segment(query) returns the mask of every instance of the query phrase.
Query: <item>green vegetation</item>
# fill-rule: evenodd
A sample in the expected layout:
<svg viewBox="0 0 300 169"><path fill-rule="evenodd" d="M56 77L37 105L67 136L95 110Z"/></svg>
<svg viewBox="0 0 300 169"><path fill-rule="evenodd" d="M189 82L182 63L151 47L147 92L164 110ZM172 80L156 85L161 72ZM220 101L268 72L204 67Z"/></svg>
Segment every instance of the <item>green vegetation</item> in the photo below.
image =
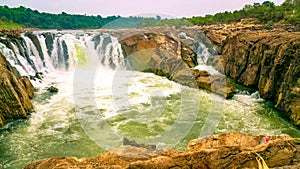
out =
<svg viewBox="0 0 300 169"><path fill-rule="evenodd" d="M298 25L300 24L300 0L286 0L282 5L276 6L273 2L267 1L263 2L262 4L258 3L254 3L253 5L245 5L243 9L231 12L227 12L218 13L214 15L207 15L204 17L198 17L188 18L187 20L194 24L199 25L207 24L222 23L238 21L245 18L257 18L260 22L268 24L272 24L277 22Z"/></svg>
<svg viewBox="0 0 300 169"><path fill-rule="evenodd" d="M292 24L293 25L300 26L300 0L286 0L282 5L277 6L272 2L266 1L261 4L260 3L248 4L244 6L241 10L236 10L232 12L225 11L214 15L196 16L191 18L171 19L162 19L159 15L154 18L132 17L111 16L104 18L100 16L74 15L68 14L64 12L57 14L41 13L38 11L23 7L14 8L10 8L6 6L0 6L0 26L3 25L7 27L18 27L22 25L25 27L31 27L47 29L69 29L92 28L136 28L152 26L179 26L198 25L235 22L247 18L255 18L260 22L266 24L266 28L271 28L274 23Z"/></svg>
<svg viewBox="0 0 300 169"><path fill-rule="evenodd" d="M14 23L12 20L8 20L7 18L2 16L1 18L0 16L0 29L6 29L17 28L21 28L22 26L22 25Z"/></svg>

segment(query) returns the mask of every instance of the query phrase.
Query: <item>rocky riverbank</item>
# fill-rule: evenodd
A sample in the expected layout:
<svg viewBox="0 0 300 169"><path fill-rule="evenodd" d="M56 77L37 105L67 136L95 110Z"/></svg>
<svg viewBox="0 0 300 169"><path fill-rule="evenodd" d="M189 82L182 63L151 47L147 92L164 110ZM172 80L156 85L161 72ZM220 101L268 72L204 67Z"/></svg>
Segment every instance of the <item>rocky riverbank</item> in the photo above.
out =
<svg viewBox="0 0 300 169"><path fill-rule="evenodd" d="M22 118L26 118L27 115L33 108L30 98L32 98L34 93L34 88L30 82L28 77L20 77L16 69L9 64L0 52L0 125L2 125L9 121L16 119Z"/></svg>
<svg viewBox="0 0 300 169"><path fill-rule="evenodd" d="M261 97L274 103L275 107L284 111L287 116L298 125L300 125L300 65L300 32L292 32L289 27L288 31L281 27L271 30L264 30L259 26L254 26L243 28L232 27L224 25L220 25L216 27L213 26L204 28L204 32L206 32L207 36L219 50L220 56L215 57L212 59L210 64L214 65L218 70L222 72L227 76L234 79L236 83L258 90Z"/></svg>
<svg viewBox="0 0 300 169"><path fill-rule="evenodd" d="M290 168L300 168L300 151L299 140L293 139L286 135L280 136L255 136L239 133L228 133L226 134L214 135L200 139L191 140L186 150L181 152L172 150L161 151L149 148L130 146L121 147L102 154L93 158L83 158L79 159L74 157L62 158L52 158L39 161L28 165L25 169L65 168L89 168L93 169L116 168L159 168L163 169L176 168L196 168L207 169L211 168L215 169L232 168L258 168L259 164L265 163L271 168L275 167Z"/></svg>

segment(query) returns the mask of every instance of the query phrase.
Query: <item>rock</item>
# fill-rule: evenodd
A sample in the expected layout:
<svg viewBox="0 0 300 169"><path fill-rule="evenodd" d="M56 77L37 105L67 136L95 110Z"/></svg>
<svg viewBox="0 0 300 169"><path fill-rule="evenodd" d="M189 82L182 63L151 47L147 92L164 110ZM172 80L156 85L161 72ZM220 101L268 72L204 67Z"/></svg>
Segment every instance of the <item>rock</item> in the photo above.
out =
<svg viewBox="0 0 300 169"><path fill-rule="evenodd" d="M200 71L196 73L195 70L189 69L196 66L197 62L196 54L187 46L183 43L172 38L166 35L150 33L144 33L129 37L125 39L121 42L127 59L130 64L132 69L134 70L154 73L158 75L167 77L169 79L184 85L195 88L200 88L208 90L223 96L226 98L231 98L233 95L233 91L231 87L227 85L225 81L221 79L227 80L225 76L210 76L208 72Z"/></svg>
<svg viewBox="0 0 300 169"><path fill-rule="evenodd" d="M273 32L267 31L248 31L234 34L224 43L221 60L220 62L223 67L219 66L226 75L232 78L238 83L258 90L261 97L262 98L273 102L277 108L285 111L287 116L289 116L296 124L300 125L300 65L299 67L300 59L300 32L285 32L277 31Z"/></svg>
<svg viewBox="0 0 300 169"><path fill-rule="evenodd" d="M51 86L46 90L49 91L51 93L57 93L58 92L58 88L54 87L55 86Z"/></svg>
<svg viewBox="0 0 300 169"><path fill-rule="evenodd" d="M34 91L35 91L34 87L31 83L28 77L27 76L23 76L19 78L20 83L24 86L23 87L26 91L30 99L32 99L34 95Z"/></svg>
<svg viewBox="0 0 300 169"><path fill-rule="evenodd" d="M40 80L43 80L43 73L41 72L36 72L35 77Z"/></svg>
<svg viewBox="0 0 300 169"><path fill-rule="evenodd" d="M214 47L220 55L209 58L208 63L224 74L228 77L232 78L235 82L259 91L260 97L269 101L273 102L276 108L283 111L295 124L300 125L300 73L299 61L300 43L300 35L296 28L290 25L276 24L274 25L272 30L265 30L265 26L261 24L255 24L255 20L248 19L240 22L229 24L207 25L199 27L213 44Z"/></svg>
<svg viewBox="0 0 300 169"><path fill-rule="evenodd" d="M204 89L211 91L222 96L227 99L228 99L233 97L234 93L233 89L227 81L226 76L222 75L223 74L217 75L210 75L209 72L208 72L204 70L192 69L193 75L194 75L197 82L198 87Z"/></svg>
<svg viewBox="0 0 300 169"><path fill-rule="evenodd" d="M140 147L148 149L152 149L155 150L156 149L156 145L149 145L139 144L133 140L130 140L126 138L123 138L123 145L126 145L124 146L128 145L136 147Z"/></svg>
<svg viewBox="0 0 300 169"><path fill-rule="evenodd" d="M256 160L259 154L265 161L269 167L283 167L287 166L295 168L300 165L300 146L295 144L295 140L287 135L277 136L267 136L271 139L266 143L261 144L261 140L266 136L261 135L255 136L239 133L227 133L225 134L214 135L199 139L191 140L188 145L187 149L181 152L170 149L161 152L144 148L134 147L130 146L126 147L117 148L89 159L85 158L78 159L73 157L65 157L45 159L25 166L24 169L33 169L52 168L55 166L60 166L60 168L159 168L163 169L176 168L201 168L206 169L213 168L217 169L230 168L258 168L258 164Z"/></svg>
<svg viewBox="0 0 300 169"><path fill-rule="evenodd" d="M14 74L12 66L6 60L0 52L0 126L11 120L16 119L22 118L26 118L28 112L30 112L33 108L30 98L32 98L34 93L34 88L30 82L28 77L21 77L19 78Z"/></svg>
<svg viewBox="0 0 300 169"><path fill-rule="evenodd" d="M161 76L164 76L173 81L192 87L198 87L190 69L190 67L197 65L197 61L195 53L188 47L173 38L166 35L150 33L143 33L129 37L121 41L122 47L125 53L126 58L130 65L133 70L147 72L151 72Z"/></svg>

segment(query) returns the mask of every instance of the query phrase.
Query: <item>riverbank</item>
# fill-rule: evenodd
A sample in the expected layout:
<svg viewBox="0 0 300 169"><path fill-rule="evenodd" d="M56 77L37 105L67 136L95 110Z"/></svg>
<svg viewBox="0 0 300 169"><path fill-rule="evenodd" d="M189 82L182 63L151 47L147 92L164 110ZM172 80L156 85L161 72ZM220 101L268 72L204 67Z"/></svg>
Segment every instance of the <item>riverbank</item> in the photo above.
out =
<svg viewBox="0 0 300 169"><path fill-rule="evenodd" d="M157 168L165 169L174 168L196 168L207 169L212 168L216 169L233 168L259 168L259 163L263 165L264 161L270 168L282 167L283 168L295 169L300 167L300 149L299 140L293 139L286 135L280 136L253 136L240 133L228 133L226 134L214 135L200 139L191 140L186 150L181 152L172 150L171 149L163 151L141 147L129 146L119 148L111 150L93 158L82 158L80 159L72 157L62 158L52 158L39 161L28 165L24 169L64 168L89 168L93 169L124 168L142 168L146 169Z"/></svg>

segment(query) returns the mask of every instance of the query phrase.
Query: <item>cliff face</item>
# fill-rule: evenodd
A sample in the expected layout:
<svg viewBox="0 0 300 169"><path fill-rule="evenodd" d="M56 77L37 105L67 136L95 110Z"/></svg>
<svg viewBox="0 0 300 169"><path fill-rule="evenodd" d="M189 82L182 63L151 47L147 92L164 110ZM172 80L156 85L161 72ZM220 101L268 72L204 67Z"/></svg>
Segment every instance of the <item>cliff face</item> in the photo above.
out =
<svg viewBox="0 0 300 169"><path fill-rule="evenodd" d="M300 126L300 33L274 32L257 31L255 32L244 32L235 34L226 41L222 51L222 60L225 74L231 77L241 84L258 89L261 97L267 100L274 102L276 107L285 111L290 118Z"/></svg>
<svg viewBox="0 0 300 169"><path fill-rule="evenodd" d="M31 83L28 77L19 77L14 73L15 69L9 64L0 52L0 125L4 125L7 121L15 119L24 118L26 117L27 113L33 109L33 106L30 100L33 96L34 88Z"/></svg>

